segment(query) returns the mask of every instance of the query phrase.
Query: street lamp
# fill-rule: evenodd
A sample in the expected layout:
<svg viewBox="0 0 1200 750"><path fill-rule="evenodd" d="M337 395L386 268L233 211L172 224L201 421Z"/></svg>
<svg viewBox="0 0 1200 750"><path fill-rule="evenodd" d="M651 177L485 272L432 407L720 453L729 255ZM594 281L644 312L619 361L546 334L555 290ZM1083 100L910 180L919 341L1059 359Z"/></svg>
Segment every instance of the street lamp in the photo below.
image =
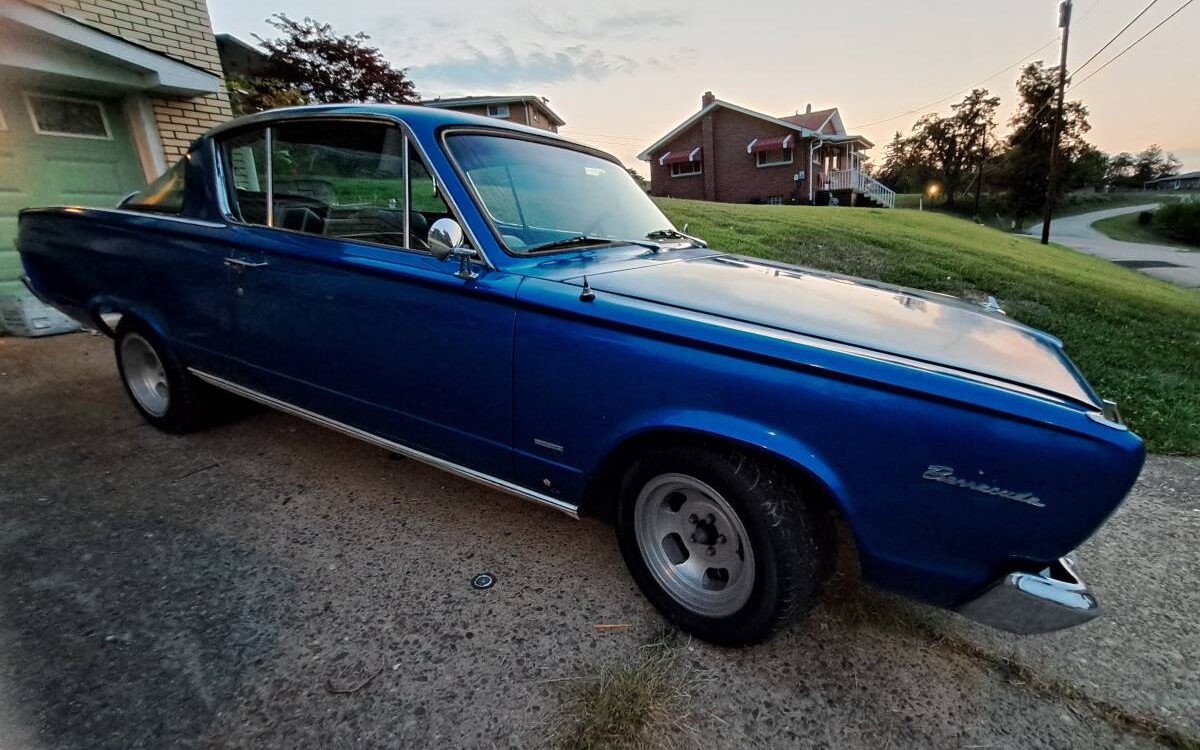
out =
<svg viewBox="0 0 1200 750"><path fill-rule="evenodd" d="M925 192L919 202L919 210L923 210L923 201L926 196L932 201L937 197L942 187L937 183L930 183L926 188Z"/></svg>

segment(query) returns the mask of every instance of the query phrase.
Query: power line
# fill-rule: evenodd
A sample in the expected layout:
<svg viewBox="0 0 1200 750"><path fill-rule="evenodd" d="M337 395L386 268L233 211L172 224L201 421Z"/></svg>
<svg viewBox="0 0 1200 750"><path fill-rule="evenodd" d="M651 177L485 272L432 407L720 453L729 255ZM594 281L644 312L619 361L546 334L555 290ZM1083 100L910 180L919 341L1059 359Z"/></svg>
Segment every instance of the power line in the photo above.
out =
<svg viewBox="0 0 1200 750"><path fill-rule="evenodd" d="M1088 80L1102 71L1160 28L1195 1L1196 0L1186 0L1182 5L1152 28L1128 46L1119 53L1080 81L1072 84L1069 90L1073 90L1080 86Z"/></svg>
<svg viewBox="0 0 1200 750"><path fill-rule="evenodd" d="M1084 68L1085 68L1113 43L1160 0L1151 0L1151 2L1119 31L1071 74L1073 76L1077 74Z"/></svg>
<svg viewBox="0 0 1200 750"><path fill-rule="evenodd" d="M1192 3L1195 0L1188 0L1185 3L1165 18L1158 24L1136 40L1115 56L1078 82L1074 82L1066 89L1068 93L1079 86L1114 62ZM1153 1L1128 23L1083 64L1078 67L1068 77L1072 78L1097 57L1154 5L1158 0ZM1035 121L1054 100L1049 98L1033 115L1029 121ZM1031 129L1026 134L1015 146L1020 146L1031 137L1035 131Z"/></svg>
<svg viewBox="0 0 1200 750"><path fill-rule="evenodd" d="M874 126L926 110L932 107L976 88L998 76L1023 64L1047 48L1057 43L1059 39L1057 36L1035 50L1021 58L1016 62L992 74L972 85L955 92L935 101L922 106L913 108L897 115L868 123L855 125L848 129L855 130ZM1079 19L1079 23L1087 18L1104 0L1096 0Z"/></svg>
<svg viewBox="0 0 1200 750"><path fill-rule="evenodd" d="M994 73L974 84L929 103L906 111L890 117L864 124L853 125L850 129L857 130L877 125L926 110L936 105L963 94L1020 65L1040 52L1058 41L1056 37L1014 63Z"/></svg>

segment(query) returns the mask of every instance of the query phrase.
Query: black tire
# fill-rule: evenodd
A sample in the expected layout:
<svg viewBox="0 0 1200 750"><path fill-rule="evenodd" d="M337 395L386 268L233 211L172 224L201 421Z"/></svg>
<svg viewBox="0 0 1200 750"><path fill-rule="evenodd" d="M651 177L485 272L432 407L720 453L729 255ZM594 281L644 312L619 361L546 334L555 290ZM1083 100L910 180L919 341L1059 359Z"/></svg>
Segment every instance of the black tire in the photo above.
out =
<svg viewBox="0 0 1200 750"><path fill-rule="evenodd" d="M773 463L724 446L688 444L649 450L629 467L620 486L617 531L622 555L639 588L670 622L705 641L724 646L750 645L766 639L782 624L809 610L815 599L828 555L824 552L825 536L792 477ZM749 595L737 610L720 616L704 615L685 605L656 579L640 547L636 530L638 498L666 476L694 478L719 493L742 526L752 553L753 584L742 587ZM644 532L651 539L658 533Z"/></svg>
<svg viewBox="0 0 1200 750"><path fill-rule="evenodd" d="M207 426L213 400L212 389L189 373L161 336L150 326L131 316L125 316L116 330L114 338L114 351L121 381L126 393L139 413L149 424L167 433L182 434ZM126 357L123 353L131 351L124 345L133 336L147 343L161 364L166 383L166 409L156 414L143 405L135 395L128 372L134 365L125 361Z"/></svg>

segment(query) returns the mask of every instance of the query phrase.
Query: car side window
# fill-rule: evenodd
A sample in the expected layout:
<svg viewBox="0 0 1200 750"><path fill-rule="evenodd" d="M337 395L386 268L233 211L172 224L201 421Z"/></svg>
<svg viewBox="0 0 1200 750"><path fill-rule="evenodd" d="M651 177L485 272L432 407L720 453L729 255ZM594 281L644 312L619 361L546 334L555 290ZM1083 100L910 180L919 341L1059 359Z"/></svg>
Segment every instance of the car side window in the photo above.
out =
<svg viewBox="0 0 1200 750"><path fill-rule="evenodd" d="M251 131L226 140L221 145L222 161L225 168L230 209L236 219L249 224L268 225L267 205L268 185L266 146L266 129Z"/></svg>
<svg viewBox="0 0 1200 750"><path fill-rule="evenodd" d="M231 207L236 206L235 217L247 222L327 237L405 247L406 176L411 193L408 248L426 250L429 225L450 213L443 199L439 196L433 178L414 150L410 148L407 175L405 168L404 132L388 123L316 120L288 122L226 140L221 147L228 177Z"/></svg>
<svg viewBox="0 0 1200 750"><path fill-rule="evenodd" d="M147 187L122 201L121 208L130 210L178 215L183 210L185 194L185 178L186 160L180 160Z"/></svg>

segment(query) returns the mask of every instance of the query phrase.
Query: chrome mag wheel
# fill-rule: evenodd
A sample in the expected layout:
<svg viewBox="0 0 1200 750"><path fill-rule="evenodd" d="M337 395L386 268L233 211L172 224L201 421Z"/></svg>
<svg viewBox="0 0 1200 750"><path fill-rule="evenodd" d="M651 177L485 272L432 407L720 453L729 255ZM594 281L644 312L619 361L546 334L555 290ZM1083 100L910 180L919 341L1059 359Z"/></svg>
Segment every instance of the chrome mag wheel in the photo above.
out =
<svg viewBox="0 0 1200 750"><path fill-rule="evenodd" d="M661 587L682 606L694 613L708 617L722 617L735 614L746 604L753 590L755 579L754 552L743 524L729 503L713 488L693 477L682 474L662 474L652 478L641 489L634 508L634 530L639 551L650 573Z"/></svg>
<svg viewBox="0 0 1200 750"><path fill-rule="evenodd" d="M138 333L128 333L122 338L120 347L122 370L129 389L139 406L154 417L163 417L169 409L170 397L167 375L163 364L150 342Z"/></svg>

